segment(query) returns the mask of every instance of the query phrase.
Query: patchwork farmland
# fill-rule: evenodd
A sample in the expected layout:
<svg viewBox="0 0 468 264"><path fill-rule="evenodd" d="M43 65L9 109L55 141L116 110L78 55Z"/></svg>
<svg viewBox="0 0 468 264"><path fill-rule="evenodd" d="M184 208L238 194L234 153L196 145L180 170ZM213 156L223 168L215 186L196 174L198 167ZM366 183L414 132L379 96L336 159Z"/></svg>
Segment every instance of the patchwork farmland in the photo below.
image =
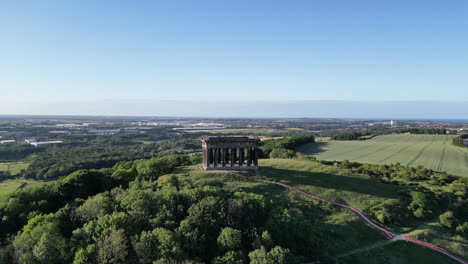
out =
<svg viewBox="0 0 468 264"><path fill-rule="evenodd" d="M384 164L391 164L399 162L400 164L415 167L420 165L424 167L438 171L443 171L460 176L468 177L468 149L457 147L452 145L453 135L399 135L389 135L379 136L369 140L361 141L335 141L311 143L300 147L298 151L308 155L313 155L322 160L335 160L339 161L346 160L363 163Z"/></svg>

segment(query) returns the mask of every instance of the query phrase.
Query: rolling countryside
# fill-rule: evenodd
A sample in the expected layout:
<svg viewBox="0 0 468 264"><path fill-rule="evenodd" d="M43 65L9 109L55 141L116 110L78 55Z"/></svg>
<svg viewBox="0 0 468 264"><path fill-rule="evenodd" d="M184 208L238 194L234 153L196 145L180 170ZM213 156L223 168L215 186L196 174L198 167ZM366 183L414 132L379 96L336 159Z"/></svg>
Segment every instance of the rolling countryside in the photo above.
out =
<svg viewBox="0 0 468 264"><path fill-rule="evenodd" d="M454 146L452 144L453 135L424 135L396 134L391 135L378 136L369 140L353 141L334 141L311 143L302 146L297 150L304 154L317 156L316 157L321 160L339 161L346 160L363 163L382 164L393 164L398 162L403 165L411 166L415 167L420 166L437 171L441 171L460 176L468 177L468 149Z"/></svg>

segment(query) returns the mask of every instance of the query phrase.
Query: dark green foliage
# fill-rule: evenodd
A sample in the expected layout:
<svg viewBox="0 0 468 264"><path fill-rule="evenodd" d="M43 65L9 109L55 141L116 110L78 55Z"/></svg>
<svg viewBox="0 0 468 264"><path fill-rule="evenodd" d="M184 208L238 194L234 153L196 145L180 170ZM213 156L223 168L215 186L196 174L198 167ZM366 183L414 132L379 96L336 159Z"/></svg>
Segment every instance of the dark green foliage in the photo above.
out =
<svg viewBox="0 0 468 264"><path fill-rule="evenodd" d="M51 183L28 189L18 191L0 198L0 214L2 217L0 220L0 238L4 238L6 234L11 234L16 232L25 224L30 213L36 211L44 213L55 212L66 204L78 198L88 198L88 197L120 185L127 185L129 180L133 180L137 176L136 170L137 165L147 169L143 172L147 173L140 177L155 180L161 175L170 172L176 167L189 161L188 157L180 155L175 155L166 157L135 161L127 164L123 163L117 164L116 169L100 170L80 170L73 173L68 176ZM101 210L112 210L104 204L103 208L92 210L83 208L79 216L84 220L88 220L99 215ZM118 171L126 169L131 172L129 177L116 177ZM154 164L161 164L161 167L154 166Z"/></svg>
<svg viewBox="0 0 468 264"><path fill-rule="evenodd" d="M286 153L286 156L290 156L289 155L288 151L284 151L284 149L292 151L299 146L308 143L314 142L315 138L313 135L305 135L301 136L296 136L287 138L277 139L273 139L262 141L260 144L261 156L265 158L270 158L270 153L275 149L280 149L274 152L279 154L278 155Z"/></svg>
<svg viewBox="0 0 468 264"><path fill-rule="evenodd" d="M295 154L293 150L291 150L283 148L275 148L270 152L269 157L270 158L283 158L281 159L293 158Z"/></svg>
<svg viewBox="0 0 468 264"><path fill-rule="evenodd" d="M468 134L464 134L457 137L454 137L452 141L452 144L459 147L468 147Z"/></svg>
<svg viewBox="0 0 468 264"><path fill-rule="evenodd" d="M256 252L272 263L293 263L294 254L311 261L323 258L317 238L310 236L311 224L303 215L300 209L285 209L268 201L262 195L244 192L229 193L220 188L211 186L194 186L191 182L175 177L167 177L162 185L157 182L159 176L173 171L175 167L191 163L187 157L178 155L165 157L117 163L112 169L94 170L81 170L47 185L18 192L0 198L0 210L4 216L1 221L5 247L2 258L34 264L51 263L180 263L193 261L207 263L241 264L249 260L249 252ZM284 234L283 230L291 230Z"/></svg>
<svg viewBox="0 0 468 264"><path fill-rule="evenodd" d="M340 132L332 137L333 140L357 140L364 136L368 136L372 134L371 133L367 131L343 131L345 132Z"/></svg>

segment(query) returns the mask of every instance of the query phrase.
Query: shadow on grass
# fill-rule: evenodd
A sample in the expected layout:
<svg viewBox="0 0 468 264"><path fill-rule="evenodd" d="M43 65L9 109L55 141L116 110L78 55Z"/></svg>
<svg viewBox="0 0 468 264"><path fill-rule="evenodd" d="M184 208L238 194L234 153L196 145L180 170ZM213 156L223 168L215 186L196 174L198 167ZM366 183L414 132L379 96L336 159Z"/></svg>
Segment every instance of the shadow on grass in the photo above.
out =
<svg viewBox="0 0 468 264"><path fill-rule="evenodd" d="M262 167L264 176L273 178L281 182L292 185L309 185L313 187L318 187L330 189L334 189L365 194L383 198L398 198L397 189L398 191L398 186L388 184L384 184L371 179L366 179L349 176L342 176L329 173L315 172L307 172L301 171L280 169L269 167ZM257 186L252 187L257 189Z"/></svg>
<svg viewBox="0 0 468 264"><path fill-rule="evenodd" d="M300 152L306 155L315 155L326 151L328 150L324 148L331 143L327 142L315 142L313 143L308 143L301 146L296 149L296 151Z"/></svg>

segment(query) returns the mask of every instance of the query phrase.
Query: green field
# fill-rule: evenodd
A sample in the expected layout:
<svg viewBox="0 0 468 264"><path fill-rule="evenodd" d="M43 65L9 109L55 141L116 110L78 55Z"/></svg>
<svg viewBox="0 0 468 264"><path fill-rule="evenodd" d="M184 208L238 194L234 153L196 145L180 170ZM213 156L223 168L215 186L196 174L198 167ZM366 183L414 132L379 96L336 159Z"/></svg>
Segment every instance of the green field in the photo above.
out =
<svg viewBox="0 0 468 264"><path fill-rule="evenodd" d="M357 141L339 141L319 142L307 144L298 148L298 151L308 155L313 155L322 160L338 161L347 160L363 163L382 164L391 164L399 162L400 164L415 167L420 165L426 168L438 171L444 171L454 175L468 177L468 149L454 146L452 144L453 135L386 135L373 138L369 140Z"/></svg>
<svg viewBox="0 0 468 264"><path fill-rule="evenodd" d="M15 179L11 179L11 180L0 181L0 195L15 191L15 190L32 187L40 184L43 183L42 181L30 180Z"/></svg>
<svg viewBox="0 0 468 264"><path fill-rule="evenodd" d="M0 171L9 171L11 175L17 175L22 169L26 169L28 167L29 163L23 162L7 162L5 163L0 163Z"/></svg>

